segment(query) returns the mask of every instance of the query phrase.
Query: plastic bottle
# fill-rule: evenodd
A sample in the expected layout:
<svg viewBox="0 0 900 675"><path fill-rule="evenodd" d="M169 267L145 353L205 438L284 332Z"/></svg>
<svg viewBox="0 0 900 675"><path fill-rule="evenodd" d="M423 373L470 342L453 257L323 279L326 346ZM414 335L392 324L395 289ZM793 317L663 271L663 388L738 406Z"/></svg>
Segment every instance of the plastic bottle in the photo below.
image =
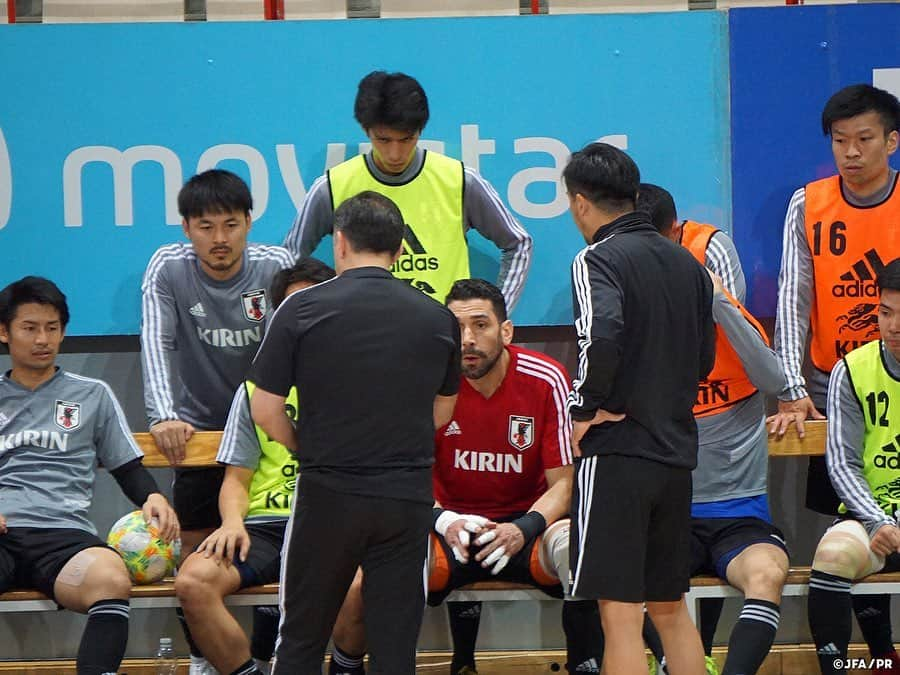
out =
<svg viewBox="0 0 900 675"><path fill-rule="evenodd" d="M159 646L156 658L156 675L177 675L178 661L174 651L172 638L166 637L162 637L159 641Z"/></svg>

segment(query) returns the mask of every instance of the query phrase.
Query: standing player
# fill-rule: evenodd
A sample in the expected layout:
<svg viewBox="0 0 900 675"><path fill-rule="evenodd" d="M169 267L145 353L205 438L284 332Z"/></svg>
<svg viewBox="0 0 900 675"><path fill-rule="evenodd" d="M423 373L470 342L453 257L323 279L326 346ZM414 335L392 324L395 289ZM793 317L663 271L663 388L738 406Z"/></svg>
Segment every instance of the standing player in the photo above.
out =
<svg viewBox="0 0 900 675"><path fill-rule="evenodd" d="M399 206L405 222L402 256L391 266L392 273L436 299L443 300L454 280L470 277L466 232L472 227L502 250L498 283L511 311L521 294L531 262L532 239L505 207L493 187L473 170L464 167L461 162L417 146L420 135L429 119L428 100L422 87L415 79L405 74L377 71L369 74L360 82L354 108L355 117L372 143L372 151L346 161L330 170L312 185L284 245L299 257L309 256L324 236L332 232L335 209L348 198L364 190L371 190L386 195Z"/></svg>
<svg viewBox="0 0 900 675"><path fill-rule="evenodd" d="M900 102L890 93L865 84L846 87L830 97L822 113L822 131L831 138L832 151L839 174L809 184L794 193L786 214L774 341L788 382L779 398L778 413L770 418L770 432L781 437L793 422L801 438L804 433L803 423L808 417L822 419L829 374L837 361L853 349L878 337L874 278L888 261L900 254L900 194L897 173L889 164L889 158L897 149L900 126ZM900 674L900 660L895 653L891 632L889 595L854 597L854 606L860 627L873 657L892 657ZM823 514L837 514L838 500L828 478L824 458L810 458L805 506ZM811 371L808 383L800 373L809 327Z"/></svg>
<svg viewBox="0 0 900 675"><path fill-rule="evenodd" d="M588 245L573 262L573 290L579 346L579 369L568 407L572 416L576 474L572 500L573 596L598 599L606 642L603 670L610 673L639 673L646 667L641 636L644 603L662 639L671 674L697 674L704 669L702 645L682 596L689 589L691 474L697 460L697 429L692 412L699 382L713 367L715 332L711 314L712 286L708 274L687 251L659 235L645 213L634 211L640 180L637 165L623 152L608 144L594 143L573 154L563 173L573 218Z"/></svg>
<svg viewBox="0 0 900 675"><path fill-rule="evenodd" d="M69 317L66 299L57 286L47 279L30 276L13 283L0 291L0 342L8 347L13 368L0 378L0 511L6 518L0 518L0 593L15 585L37 588L61 606L88 616L77 655L77 675L102 675L116 672L124 655L128 638L130 579L121 557L101 540L88 516L97 461L101 462L119 484L124 494L143 510L146 521L156 517L165 540L178 538L178 519L141 461L142 453L135 444L117 400L107 383L64 371L54 365Z"/></svg>
<svg viewBox="0 0 900 675"><path fill-rule="evenodd" d="M184 457L186 443L195 430L223 430L232 397L245 376L265 329L269 305L266 289L275 272L292 264L291 254L281 247L246 244L251 222L252 199L247 185L235 174L215 168L192 177L184 186L177 197L184 231L190 243L165 245L152 256L143 279L142 331L141 338L145 405L152 435L158 447L175 467L174 504L183 526L183 549L186 555L220 524L217 502L224 468L182 469L177 466ZM193 673L202 673L203 664L199 651L191 644Z"/></svg>
<svg viewBox="0 0 900 675"><path fill-rule="evenodd" d="M716 363L712 371L701 383L694 413L698 426L699 448L696 468L692 474L692 574L714 573L745 593L745 602L729 641L724 675L751 675L757 672L772 645L780 618L780 599L789 564L783 533L771 523L767 495L768 451L765 421L765 394L775 395L784 387L784 377L776 355L769 347L763 328L726 289L709 256L713 241L731 240L716 228L690 221L678 224L674 201L667 191L655 185L641 184L637 208L648 212L655 227L664 236L685 246L712 274L714 281L713 318L717 325ZM701 633L709 673L719 672L710 652L722 601L711 607L701 602Z"/></svg>
<svg viewBox="0 0 900 675"><path fill-rule="evenodd" d="M828 391L826 461L832 482L841 501L841 515L819 542L812 565L808 603L809 624L817 649L821 671L825 675L846 673L847 649L851 633L851 587L853 581L879 571L900 570L900 535L896 515L900 501L900 467L897 462L900 421L896 403L900 398L900 259L895 259L882 269L876 281L880 294L877 317L881 338L852 351L836 364L831 374ZM895 673L887 663L889 657L880 657L872 673Z"/></svg>
<svg viewBox="0 0 900 675"><path fill-rule="evenodd" d="M399 209L383 195L365 191L343 203L335 212L334 258L339 277L291 296L280 306L252 367L251 378L258 385L250 401L253 418L268 436L295 451L303 470L297 487L281 578L282 619L274 669L276 675L319 675L324 652L335 618L359 565L364 573L365 624L372 674L411 675L415 672L415 648L424 606L422 575L433 500L431 481L434 429L450 420L459 384L459 326L449 310L390 275L389 269L400 253L404 224ZM284 400L292 385L299 391L300 407L296 429L284 411Z"/></svg>
<svg viewBox="0 0 900 675"><path fill-rule="evenodd" d="M274 647L249 643L242 629L224 604L224 597L244 587L272 583L278 580L285 529L299 469L298 464L285 447L270 439L252 422L248 402L255 386L249 379L235 394L217 460L227 468L218 500L223 525L213 532L183 564L176 579L175 589L184 611L193 640L218 672L245 675L266 672ZM314 258L306 258L291 268L277 273L269 291L275 309L287 295L335 277L334 270ZM296 420L298 408L296 389L292 389L285 404L290 416Z"/></svg>

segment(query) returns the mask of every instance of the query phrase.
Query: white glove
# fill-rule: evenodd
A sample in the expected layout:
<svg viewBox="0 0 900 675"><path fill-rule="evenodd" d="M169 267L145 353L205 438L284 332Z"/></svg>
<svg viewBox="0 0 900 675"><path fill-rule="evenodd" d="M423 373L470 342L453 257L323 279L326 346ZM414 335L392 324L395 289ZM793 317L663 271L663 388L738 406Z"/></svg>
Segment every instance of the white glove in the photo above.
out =
<svg viewBox="0 0 900 675"><path fill-rule="evenodd" d="M434 528L436 532L446 539L446 532L450 525L459 520L465 520L463 528L459 533L459 539L461 546L467 549L470 542L469 532L477 532L484 524L488 522L488 519L474 514L461 514L448 510L444 510L438 517L435 523ZM456 560L462 564L469 562L457 546L452 546L452 551Z"/></svg>

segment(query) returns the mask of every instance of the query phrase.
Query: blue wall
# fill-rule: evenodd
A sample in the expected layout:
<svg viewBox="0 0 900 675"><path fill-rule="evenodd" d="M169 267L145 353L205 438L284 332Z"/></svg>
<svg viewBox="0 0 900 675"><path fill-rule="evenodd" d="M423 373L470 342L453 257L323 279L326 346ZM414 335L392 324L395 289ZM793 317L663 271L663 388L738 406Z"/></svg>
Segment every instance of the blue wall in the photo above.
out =
<svg viewBox="0 0 900 675"><path fill-rule="evenodd" d="M157 246L183 237L173 200L181 183L200 168L237 155L251 162L227 159L220 163L251 180L257 203L253 240L281 242L305 190L326 166L329 143L337 159L354 154L365 137L351 116L358 79L373 69L403 70L419 78L429 95L433 116L422 138L443 142L447 153L477 166L536 239L534 267L514 319L521 325L565 324L572 321L568 266L582 243L565 211L567 202L557 176L569 153L596 139L608 136L635 156L647 179L676 187L681 204L700 217L718 222L727 220L728 201L726 24L724 13L700 13L613 16L206 24L0 26L0 62L20 64L0 71L0 127L8 152L8 166L0 142L0 285L32 272L56 279L72 302L71 335L135 334L139 331L139 288L143 268ZM495 247L472 233L473 272L493 279L498 267ZM120 185L114 190L110 160L120 163Z"/></svg>

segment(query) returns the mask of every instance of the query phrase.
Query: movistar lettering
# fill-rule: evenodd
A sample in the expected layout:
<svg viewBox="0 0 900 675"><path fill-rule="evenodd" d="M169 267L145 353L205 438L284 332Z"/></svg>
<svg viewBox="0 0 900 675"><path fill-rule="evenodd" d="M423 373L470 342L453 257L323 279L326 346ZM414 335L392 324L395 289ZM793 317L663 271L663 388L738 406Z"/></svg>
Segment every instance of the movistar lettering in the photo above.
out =
<svg viewBox="0 0 900 675"><path fill-rule="evenodd" d="M244 347L253 343L257 343L261 342L262 335L260 326L235 331L223 328L217 329L205 329L198 326L197 331L200 340L207 344L216 347Z"/></svg>
<svg viewBox="0 0 900 675"><path fill-rule="evenodd" d="M39 447L54 450L66 451L69 434L54 431L40 430L23 430L12 434L4 435L0 434L0 448L6 451L25 446Z"/></svg>
<svg viewBox="0 0 900 675"><path fill-rule="evenodd" d="M454 468L470 471L475 471L501 473L523 473L523 454L498 453L479 451L474 451L455 449Z"/></svg>

